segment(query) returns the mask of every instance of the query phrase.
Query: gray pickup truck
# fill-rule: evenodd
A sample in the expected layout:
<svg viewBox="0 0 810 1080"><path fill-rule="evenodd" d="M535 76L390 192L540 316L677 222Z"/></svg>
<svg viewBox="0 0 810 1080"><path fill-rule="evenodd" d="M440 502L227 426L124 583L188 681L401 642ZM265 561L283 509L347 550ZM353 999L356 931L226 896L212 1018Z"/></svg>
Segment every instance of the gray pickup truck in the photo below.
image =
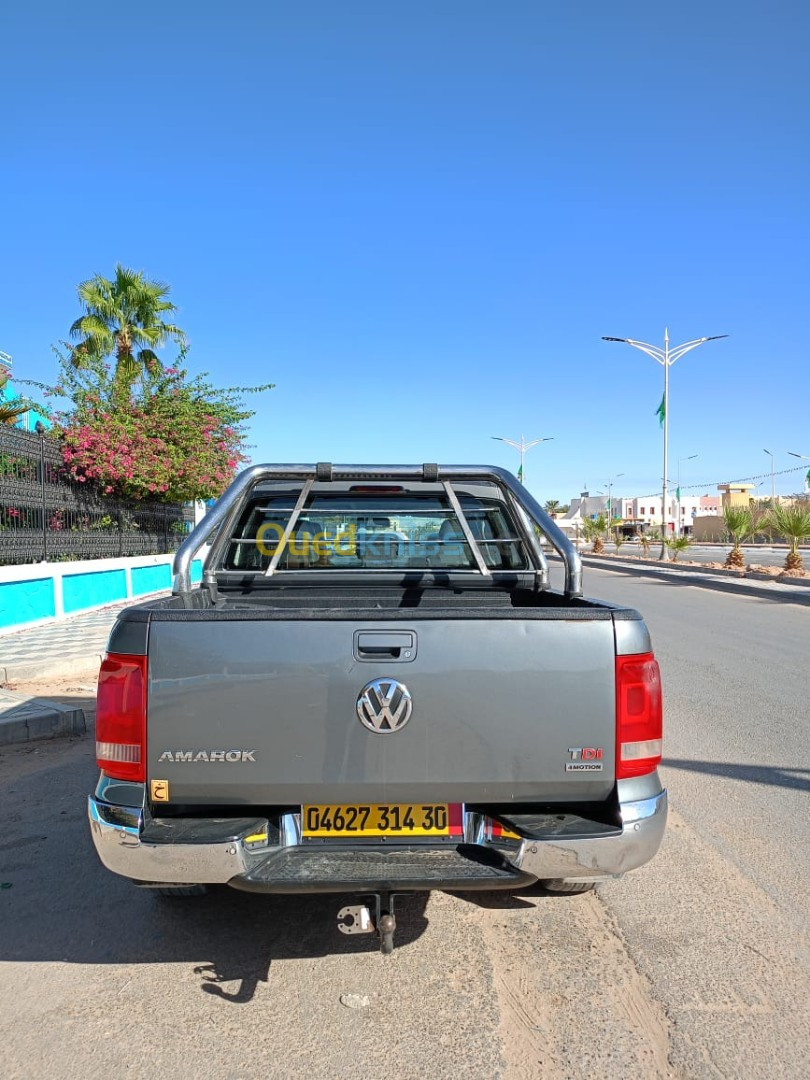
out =
<svg viewBox="0 0 810 1080"><path fill-rule="evenodd" d="M665 830L667 799L656 769L661 758L662 716L660 676L647 629L637 611L582 597L580 560L569 541L527 491L504 469L481 466L345 466L257 465L242 473L176 553L173 596L132 606L119 614L99 676L96 755L102 773L88 805L92 836L103 864L141 886L183 896L217 884L259 893L336 893L361 902L340 908L337 927L345 933L377 932L383 953L393 948L395 895L420 890L521 890L536 883L557 892L579 892L644 864L656 853ZM563 560L564 590L551 589L545 545ZM206 548L202 582L191 587L191 560Z"/></svg>

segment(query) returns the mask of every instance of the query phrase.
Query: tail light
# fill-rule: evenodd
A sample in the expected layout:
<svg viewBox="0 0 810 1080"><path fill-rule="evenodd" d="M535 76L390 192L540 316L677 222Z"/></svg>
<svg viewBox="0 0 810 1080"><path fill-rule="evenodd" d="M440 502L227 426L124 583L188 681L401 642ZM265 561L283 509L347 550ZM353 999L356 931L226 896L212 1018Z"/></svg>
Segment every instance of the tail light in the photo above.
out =
<svg viewBox="0 0 810 1080"><path fill-rule="evenodd" d="M659 666L652 653L616 657L617 745L616 778L622 779L646 774L653 771L660 764L662 752L662 698Z"/></svg>
<svg viewBox="0 0 810 1080"><path fill-rule="evenodd" d="M146 722L146 657L108 653L101 666L98 683L96 730L96 756L99 767L111 778L145 782Z"/></svg>

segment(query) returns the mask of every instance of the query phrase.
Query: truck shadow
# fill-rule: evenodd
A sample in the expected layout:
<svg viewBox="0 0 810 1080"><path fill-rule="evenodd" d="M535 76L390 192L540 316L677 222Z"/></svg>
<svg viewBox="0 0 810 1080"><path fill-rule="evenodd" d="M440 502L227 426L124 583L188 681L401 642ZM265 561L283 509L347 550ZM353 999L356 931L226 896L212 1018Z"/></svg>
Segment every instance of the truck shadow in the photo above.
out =
<svg viewBox="0 0 810 1080"><path fill-rule="evenodd" d="M337 913L343 905L364 902L356 895L261 896L218 886L202 897L163 898L110 873L101 865L91 842L86 814L86 792L92 789L97 775L90 740L77 740L72 746L50 747L42 753L19 751L15 768L0 769L0 963L59 963L122 966L143 964L182 965L198 977L200 991L236 1005L251 1001L259 984L269 981L274 960L303 960L341 954L374 954L380 949L376 935L344 935L337 929ZM427 894L414 894L397 899L396 949L406 947L425 933Z"/></svg>
<svg viewBox="0 0 810 1080"><path fill-rule="evenodd" d="M207 897L175 899L148 897L165 930L173 936L178 933L205 943L205 950L210 958L194 967L202 992L236 1004L248 1003L253 997L260 982L268 982L273 961L315 958L330 955L376 953L379 949L377 935L343 935L337 929L336 914L344 904L364 902L357 895L293 896L250 896L222 887L211 891ZM415 941L427 929L426 894L398 897L396 947L401 948Z"/></svg>
<svg viewBox="0 0 810 1080"><path fill-rule="evenodd" d="M696 760L666 757L662 763L665 768L672 768L733 779L748 783L755 783L802 791L810 792L810 769L798 768L790 766L768 766L708 760Z"/></svg>
<svg viewBox="0 0 810 1080"><path fill-rule="evenodd" d="M570 904L572 899L571 895L546 890L539 881L533 885L526 885L514 891L501 890L465 892L455 892L449 893L458 899L488 910L508 910L537 908L538 903L555 903Z"/></svg>
<svg viewBox="0 0 810 1080"><path fill-rule="evenodd" d="M93 881L96 896L87 895L77 880L61 882L66 892L78 889L81 895L71 898L69 912L53 910L41 892L54 884L5 865L0 872L5 882L11 868L14 888L4 891L0 904L3 929L0 960L24 962L60 961L70 963L124 966L133 964L188 965L199 978L200 991L236 1005L251 1002L260 983L268 983L273 961L311 959L330 955L376 953L379 947L376 935L341 935L335 917L343 904L363 902L356 896L255 896L220 887L201 897L164 898L110 878L99 878L88 865L91 853L81 859L83 882ZM396 948L406 947L427 929L426 895L414 894L397 900ZM26 899L33 887L42 898L37 905L36 927L32 927L31 910ZM38 850L45 858L38 866L48 865L48 841Z"/></svg>

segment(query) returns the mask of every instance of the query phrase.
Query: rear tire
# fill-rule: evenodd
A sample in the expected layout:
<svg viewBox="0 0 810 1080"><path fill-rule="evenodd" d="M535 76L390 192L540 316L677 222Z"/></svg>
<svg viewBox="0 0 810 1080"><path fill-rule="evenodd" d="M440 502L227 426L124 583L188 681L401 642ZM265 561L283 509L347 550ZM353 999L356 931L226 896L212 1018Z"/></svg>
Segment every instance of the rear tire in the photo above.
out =
<svg viewBox="0 0 810 1080"><path fill-rule="evenodd" d="M208 886L201 884L182 886L170 887L159 887L152 890L157 896L170 898L195 897L205 895L208 891Z"/></svg>
<svg viewBox="0 0 810 1080"><path fill-rule="evenodd" d="M538 882L546 892L563 895L571 895L582 894L593 890L596 882L569 882L559 879L551 879Z"/></svg>

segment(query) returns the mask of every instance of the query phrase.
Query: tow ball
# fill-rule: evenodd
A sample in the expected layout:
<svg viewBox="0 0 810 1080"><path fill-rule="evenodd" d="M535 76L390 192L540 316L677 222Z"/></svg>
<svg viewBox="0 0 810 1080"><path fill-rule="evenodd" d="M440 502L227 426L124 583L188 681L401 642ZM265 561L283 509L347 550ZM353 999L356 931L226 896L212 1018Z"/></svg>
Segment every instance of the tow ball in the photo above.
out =
<svg viewBox="0 0 810 1080"><path fill-rule="evenodd" d="M395 898L397 894L392 893L372 894L374 913L373 917L369 905L348 905L340 909L337 916L339 932L348 935L377 933L380 943L380 952L384 955L390 955L393 951L396 926L395 908Z"/></svg>

